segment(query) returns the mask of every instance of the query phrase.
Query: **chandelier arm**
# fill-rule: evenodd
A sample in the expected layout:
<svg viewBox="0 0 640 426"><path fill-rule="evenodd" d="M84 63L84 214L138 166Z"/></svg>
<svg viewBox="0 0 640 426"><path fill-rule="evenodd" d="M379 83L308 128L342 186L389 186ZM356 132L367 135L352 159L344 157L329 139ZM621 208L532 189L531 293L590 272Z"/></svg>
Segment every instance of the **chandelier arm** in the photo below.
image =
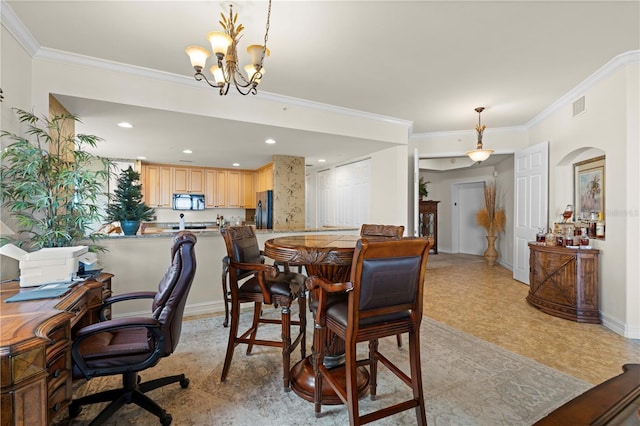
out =
<svg viewBox="0 0 640 426"><path fill-rule="evenodd" d="M202 72L198 71L196 71L196 73L194 75L195 80L199 81L203 81L203 80L209 85L214 88L216 88L221 87L217 84L215 84L211 82L207 78Z"/></svg>

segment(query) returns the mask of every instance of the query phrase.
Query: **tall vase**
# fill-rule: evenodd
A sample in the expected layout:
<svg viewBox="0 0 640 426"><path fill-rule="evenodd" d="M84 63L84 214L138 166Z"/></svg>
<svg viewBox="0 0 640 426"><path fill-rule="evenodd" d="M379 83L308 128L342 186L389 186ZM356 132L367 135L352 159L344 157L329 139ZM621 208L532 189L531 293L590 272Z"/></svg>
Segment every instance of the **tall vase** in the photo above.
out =
<svg viewBox="0 0 640 426"><path fill-rule="evenodd" d="M494 266L499 256L499 254L495 247L495 242L498 236L485 236L488 242L488 246L485 252L484 251L484 256L487 261L489 266Z"/></svg>

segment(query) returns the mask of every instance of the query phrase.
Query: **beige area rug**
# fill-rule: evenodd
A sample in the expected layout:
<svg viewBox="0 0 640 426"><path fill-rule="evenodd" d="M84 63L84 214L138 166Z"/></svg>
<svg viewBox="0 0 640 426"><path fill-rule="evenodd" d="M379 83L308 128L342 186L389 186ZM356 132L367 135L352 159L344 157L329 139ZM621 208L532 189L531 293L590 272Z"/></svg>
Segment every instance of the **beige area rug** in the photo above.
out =
<svg viewBox="0 0 640 426"><path fill-rule="evenodd" d="M255 347L252 356L245 355L246 345L237 346L228 379L222 384L220 378L229 330L222 327L222 316L184 321L181 340L176 353L165 359L157 366L141 374L143 380L184 372L191 381L190 388L182 389L177 383L147 394L162 405L173 417L173 425L348 425L348 415L344 406L324 406L322 417L315 418L312 404L290 392L282 391L280 351L276 348ZM590 388L590 384L451 328L425 317L421 329L423 376L428 423L432 426L457 425L529 425L572 398ZM380 364L377 401L361 398L361 412L370 412L372 408L409 398L410 389ZM158 425L157 418L132 404L119 410L108 425ZM405 334L403 348L397 348L395 336L379 341L382 352L406 370L408 353L407 338ZM120 384L120 378L96 378L75 389L76 397ZM410 410L375 423L379 425L411 425L416 423L414 411ZM61 424L86 425L102 407L85 407L75 420L64 419ZM268 326L261 329L261 336L279 336L279 327ZM241 322L245 325L250 321L250 313L243 313ZM307 344L310 349L312 328L310 324ZM269 314L277 314L276 310L270 309ZM301 356L297 350L294 361ZM366 351L366 344L362 344L362 351Z"/></svg>

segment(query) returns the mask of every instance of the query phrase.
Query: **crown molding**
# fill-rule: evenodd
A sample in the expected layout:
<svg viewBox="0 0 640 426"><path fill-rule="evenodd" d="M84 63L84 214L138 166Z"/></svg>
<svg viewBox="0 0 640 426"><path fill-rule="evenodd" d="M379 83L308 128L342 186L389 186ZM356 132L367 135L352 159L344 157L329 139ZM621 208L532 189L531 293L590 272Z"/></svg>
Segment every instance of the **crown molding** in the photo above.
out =
<svg viewBox="0 0 640 426"><path fill-rule="evenodd" d="M132 75L153 80L185 85L197 88L205 87L191 76L186 76L128 64L121 63L44 47L37 50L33 57L37 59L76 65ZM406 128L408 134L413 125L412 121L330 105L266 92L259 92L255 97L267 101L333 113L345 116L357 117L363 119L381 122ZM231 91L230 96L242 96Z"/></svg>
<svg viewBox="0 0 640 426"><path fill-rule="evenodd" d="M0 15L2 19L2 23L7 29L34 59L70 64L127 74L160 81L200 88L202 85L191 77L123 63L62 51L41 46L18 17L4 0L0 0ZM267 101L302 107L308 109L321 111L399 126L407 129L407 137L410 133L413 125L412 121L322 103L265 92L259 92L256 97Z"/></svg>
<svg viewBox="0 0 640 426"><path fill-rule="evenodd" d="M11 8L4 0L0 0L0 18L2 24L14 37L27 52L29 54L33 57L41 47L37 41Z"/></svg>
<svg viewBox="0 0 640 426"><path fill-rule="evenodd" d="M577 99L594 86L605 78L609 76L619 68L627 65L640 63L640 50L633 50L618 55L612 59L563 96L549 106L524 125L527 130L538 124L559 110Z"/></svg>
<svg viewBox="0 0 640 426"><path fill-rule="evenodd" d="M618 55L603 66L582 82L546 108L525 124L521 126L498 128L490 128L485 131L485 135L499 131L528 131L534 126L538 124L562 108L574 101L605 78L609 76L621 66L640 63L640 50L633 50ZM410 139L426 139L434 137L440 138L450 136L464 136L476 132L471 130L466 131L451 131L441 132L415 133L410 135Z"/></svg>

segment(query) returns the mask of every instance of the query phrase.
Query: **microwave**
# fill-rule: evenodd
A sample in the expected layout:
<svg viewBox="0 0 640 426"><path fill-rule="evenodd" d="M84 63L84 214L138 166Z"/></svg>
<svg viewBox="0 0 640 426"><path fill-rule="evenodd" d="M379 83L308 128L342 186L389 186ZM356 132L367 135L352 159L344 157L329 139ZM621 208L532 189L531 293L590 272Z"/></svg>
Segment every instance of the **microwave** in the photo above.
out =
<svg viewBox="0 0 640 426"><path fill-rule="evenodd" d="M186 194L182 193L180 194L173 194L173 199L172 208L175 210L205 210L205 203L204 194Z"/></svg>

